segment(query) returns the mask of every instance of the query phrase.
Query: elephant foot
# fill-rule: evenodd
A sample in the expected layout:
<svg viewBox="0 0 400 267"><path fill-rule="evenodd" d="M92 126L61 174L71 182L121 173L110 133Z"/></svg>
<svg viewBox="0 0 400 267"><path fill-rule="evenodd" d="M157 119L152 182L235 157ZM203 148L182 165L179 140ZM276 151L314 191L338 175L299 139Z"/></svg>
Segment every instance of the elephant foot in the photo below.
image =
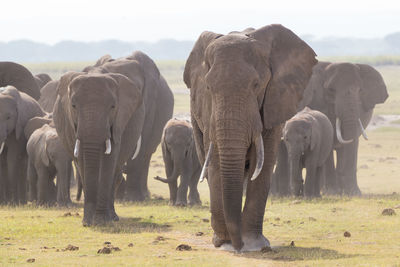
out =
<svg viewBox="0 0 400 267"><path fill-rule="evenodd" d="M112 221L112 217L111 219L110 214L104 213L96 213L93 219L93 225L101 226L106 224Z"/></svg>
<svg viewBox="0 0 400 267"><path fill-rule="evenodd" d="M175 206L182 207L183 207L187 206L187 202L186 201L178 200L177 200L175 204Z"/></svg>
<svg viewBox="0 0 400 267"><path fill-rule="evenodd" d="M143 192L136 191L132 192L127 192L125 196L125 200L131 202L142 202L146 200L149 196L148 192Z"/></svg>
<svg viewBox="0 0 400 267"><path fill-rule="evenodd" d="M197 206L195 205L201 206L202 204L203 203L199 200L189 200L189 201L188 205L191 206Z"/></svg>
<svg viewBox="0 0 400 267"><path fill-rule="evenodd" d="M116 213L115 210L111 210L110 213L110 217L112 221L119 221L119 217Z"/></svg>
<svg viewBox="0 0 400 267"><path fill-rule="evenodd" d="M358 186L355 188L350 189L350 190L346 188L343 190L345 195L352 196L361 196L362 194L359 188L358 187Z"/></svg>
<svg viewBox="0 0 400 267"><path fill-rule="evenodd" d="M241 252L261 251L262 249L266 247L270 247L270 243L268 239L261 234L257 235L252 234L248 234L244 233L243 235L242 233L242 238L244 245L241 250Z"/></svg>
<svg viewBox="0 0 400 267"><path fill-rule="evenodd" d="M231 241L229 240L223 239L219 237L214 233L212 240L212 242L216 248L218 248L224 245L224 244L229 245L233 248L232 244L231 246Z"/></svg>

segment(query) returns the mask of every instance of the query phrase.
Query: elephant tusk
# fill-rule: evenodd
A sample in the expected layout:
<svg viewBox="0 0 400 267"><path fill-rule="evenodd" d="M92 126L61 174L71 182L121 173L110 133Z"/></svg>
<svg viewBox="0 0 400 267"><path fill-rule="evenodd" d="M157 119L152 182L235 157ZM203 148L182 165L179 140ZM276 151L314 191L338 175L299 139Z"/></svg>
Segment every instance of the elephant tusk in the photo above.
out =
<svg viewBox="0 0 400 267"><path fill-rule="evenodd" d="M0 154L2 154L4 148L5 142L2 142L0 149Z"/></svg>
<svg viewBox="0 0 400 267"><path fill-rule="evenodd" d="M203 182L203 181L205 177L205 173L207 168L209 164L210 159L213 149L213 145L214 144L210 143L208 151L205 162L202 169L199 180L201 181L199 182Z"/></svg>
<svg viewBox="0 0 400 267"><path fill-rule="evenodd" d="M105 143L106 145L106 149L105 154L110 154L111 152L111 150L112 148L110 139L108 138Z"/></svg>
<svg viewBox="0 0 400 267"><path fill-rule="evenodd" d="M368 136L367 135L360 119L358 120L359 122L363 138L366 140L368 140Z"/></svg>
<svg viewBox="0 0 400 267"><path fill-rule="evenodd" d="M341 126L340 119L338 118L336 118L336 133L338 141L342 144L347 144L353 142L353 139L348 140L344 140L342 137L341 132Z"/></svg>
<svg viewBox="0 0 400 267"><path fill-rule="evenodd" d="M260 135L256 138L255 142L256 150L256 157L257 161L256 162L256 168L250 180L253 181L259 176L263 167L264 161L264 148L263 139L260 132Z"/></svg>
<svg viewBox="0 0 400 267"><path fill-rule="evenodd" d="M78 139L76 139L76 141L74 149L74 157L77 158L78 158L80 146L80 140Z"/></svg>
<svg viewBox="0 0 400 267"><path fill-rule="evenodd" d="M141 145L141 138L142 140L141 136L140 136L137 142L136 146L136 150L135 150L134 154L131 159L134 160L138 155L140 151Z"/></svg>

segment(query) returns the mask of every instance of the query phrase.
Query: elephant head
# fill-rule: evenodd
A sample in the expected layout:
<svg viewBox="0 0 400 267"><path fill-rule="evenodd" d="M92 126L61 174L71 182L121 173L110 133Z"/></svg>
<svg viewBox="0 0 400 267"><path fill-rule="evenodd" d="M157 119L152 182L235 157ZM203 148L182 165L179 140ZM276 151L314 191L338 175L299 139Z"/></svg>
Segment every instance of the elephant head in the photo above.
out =
<svg viewBox="0 0 400 267"><path fill-rule="evenodd" d="M366 138L364 130L372 114L372 110L376 104L382 103L387 99L388 95L385 84L380 74L373 67L364 64L338 63L320 62L314 67L312 76L304 94L304 98L300 107L307 105L324 112L331 121L332 125L336 128L336 135L339 142L343 144L350 143L361 134ZM369 118L363 118L368 115Z"/></svg>
<svg viewBox="0 0 400 267"><path fill-rule="evenodd" d="M117 161L121 150L126 150L120 143L128 123L135 112L142 104L142 86L140 82L132 80L121 74L109 73L84 73L70 72L61 77L58 89L58 97L54 109L54 121L59 135L71 155L75 157L80 169L85 194L84 225L91 225L94 219L94 210L103 212L107 210L111 196ZM110 219L102 213L103 218L99 218L99 222Z"/></svg>
<svg viewBox="0 0 400 267"><path fill-rule="evenodd" d="M51 77L47 74L45 73L41 73L34 76L34 77L39 89L43 88L43 86L45 86L48 82L52 81Z"/></svg>
<svg viewBox="0 0 400 267"><path fill-rule="evenodd" d="M40 89L37 84L35 79L29 70L23 66L19 64L12 62L0 62L0 87L4 86L11 85L18 89L18 90L27 94L36 100L38 100L40 96Z"/></svg>
<svg viewBox="0 0 400 267"><path fill-rule="evenodd" d="M24 133L24 129L26 124L31 117L38 115L44 115L44 112L40 108L38 104L34 107L26 104L23 98L26 97L31 98L24 93L20 92L13 86L8 86L6 87L0 88L0 114L1 118L0 125L0 143L2 144L0 150L3 151L4 143L7 138L9 134L14 133L17 140L21 138L25 139Z"/></svg>
<svg viewBox="0 0 400 267"><path fill-rule="evenodd" d="M246 169L255 170L253 176L249 175L253 180L261 170L264 159L264 149L262 133L276 128L296 113L297 104L301 99L316 60L314 51L291 31L280 25L270 25L257 30L248 29L241 33L236 32L226 35L217 34L210 32L203 32L197 41L186 63L184 74L184 81L191 90L191 108L192 116L201 133L196 145L201 150L199 157L203 162L208 147L212 148L210 164L217 164L222 186L223 212L227 229L234 248L239 251L243 245L241 237L241 224L242 194L244 178ZM247 169L246 159L250 159ZM274 161L272 157L267 161Z"/></svg>

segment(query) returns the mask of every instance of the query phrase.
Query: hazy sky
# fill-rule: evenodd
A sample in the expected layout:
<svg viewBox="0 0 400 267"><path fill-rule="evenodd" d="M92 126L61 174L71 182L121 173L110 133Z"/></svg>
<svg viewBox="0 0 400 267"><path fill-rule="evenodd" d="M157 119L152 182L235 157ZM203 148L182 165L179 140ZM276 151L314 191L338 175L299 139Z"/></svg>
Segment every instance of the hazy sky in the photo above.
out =
<svg viewBox="0 0 400 267"><path fill-rule="evenodd" d="M299 35L310 34L316 37L327 37L331 36L372 38L377 37L382 37L389 33L400 31L400 0L300 0L296 1L282 0L265 0L261 1L247 0L238 1L232 0L199 0L193 1L167 0L163 1L147 0L42 0L6 0L1 2L0 27L0 42L21 39L28 39L52 44L62 40L97 41L107 39L118 39L128 41L155 41L160 39L171 38L182 40L195 40L203 30L209 30L221 33L226 33L233 30L241 30L248 27L259 27L273 23L279 23L289 28Z"/></svg>

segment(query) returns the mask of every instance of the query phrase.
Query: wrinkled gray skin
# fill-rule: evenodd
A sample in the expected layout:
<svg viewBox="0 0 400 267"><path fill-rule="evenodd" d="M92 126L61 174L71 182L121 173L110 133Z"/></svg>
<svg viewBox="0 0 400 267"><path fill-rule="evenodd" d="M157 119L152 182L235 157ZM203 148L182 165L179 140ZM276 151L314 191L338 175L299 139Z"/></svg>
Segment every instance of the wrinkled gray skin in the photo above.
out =
<svg viewBox="0 0 400 267"><path fill-rule="evenodd" d="M320 197L320 181L324 173L324 166L332 149L333 141L333 128L328 118L321 112L312 110L307 107L287 121L283 130L283 137L288 153L290 176L290 190L293 195L311 197ZM306 177L303 191L303 184L302 169L306 167Z"/></svg>
<svg viewBox="0 0 400 267"><path fill-rule="evenodd" d="M41 88L40 93L40 98L38 102L45 111L51 113L53 112L54 105L56 101L57 97L57 88L59 84L59 80L54 80L56 81L51 81L49 82Z"/></svg>
<svg viewBox="0 0 400 267"><path fill-rule="evenodd" d="M39 89L42 89L48 82L52 81L51 77L47 74L45 73L41 73L34 76L34 77Z"/></svg>
<svg viewBox="0 0 400 267"><path fill-rule="evenodd" d="M58 89L58 96L54 106L53 117L57 132L67 151L74 160L80 174L85 196L83 226L100 224L119 219L114 208L114 192L117 185L117 179L123 165L133 154L142 129L144 117L144 109L142 93L144 84L141 76L132 75L129 79L126 75L103 72L101 73L70 72L62 75ZM137 62L130 62L125 65L118 65L123 69L141 72Z"/></svg>
<svg viewBox="0 0 400 267"><path fill-rule="evenodd" d="M130 201L142 201L150 196L147 184L149 166L151 157L160 143L163 129L168 120L172 117L174 101L172 92L154 62L145 54L138 50L128 57L117 59L112 59L108 54L99 59L94 66L85 68L84 71L95 72L115 72L123 74L132 79L139 76L144 85L142 94L145 112L144 124L141 133L142 138L140 152L134 160L127 160L127 174L125 186L125 200ZM122 68L120 65L133 64L131 68Z"/></svg>
<svg viewBox="0 0 400 267"><path fill-rule="evenodd" d="M270 184L270 177L275 160L275 155L282 129L282 124L296 113L296 108L311 75L313 66L316 62L314 51L291 31L280 25L271 25L256 30L248 29L241 33L237 32L225 35L208 32L203 32L195 44L185 65L184 80L191 93L191 119L198 157L203 166L211 144L213 144L207 174L210 192L211 225L214 231L213 243L216 247L232 245L234 250L239 251L259 250L270 244L262 233L264 212ZM257 164L260 172L257 179L247 182L246 200L242 211L243 182L253 176Z"/></svg>
<svg viewBox="0 0 400 267"><path fill-rule="evenodd" d="M29 186L29 201L35 201L39 205L51 205L56 202L59 206L66 206L71 203L70 194L70 180L72 173L72 159L65 149L58 136L55 128L47 124L49 121L42 118L33 118L28 123L26 127L25 134L28 139L27 147L28 159L28 168L27 175ZM56 196L54 196L54 181L56 176ZM36 127L40 127L35 130L30 134L31 129Z"/></svg>
<svg viewBox="0 0 400 267"><path fill-rule="evenodd" d="M0 62L0 87L11 85L18 89L18 90L27 94L36 100L38 100L40 96L40 89L37 84L35 79L31 72L28 69L21 65L13 62Z"/></svg>
<svg viewBox="0 0 400 267"><path fill-rule="evenodd" d="M336 167L334 164L333 149L331 152L326 167L325 181L323 185L324 191L329 194L336 194L357 195L361 194L357 181L357 165L358 139L361 134L361 130L358 119L360 119L364 128L366 128L372 116L373 110L376 104L382 103L387 99L388 95L385 84L380 74L373 67L363 64L319 62L313 69L313 74L305 91L303 99L299 106L299 110L306 106L324 113L329 119L334 129L334 149L337 153ZM336 119L341 121L340 133L345 141L353 141L344 145L337 139ZM280 180L288 180L278 172L275 176ZM277 170L281 170L286 163L278 163ZM280 192L278 187L278 194L285 194L285 192Z"/></svg>
<svg viewBox="0 0 400 267"><path fill-rule="evenodd" d="M189 205L201 204L199 193L197 189L201 168L197 155L193 137L193 130L190 122L185 120L171 119L167 123L164 129L161 143L166 174L167 174L167 178L155 177L155 179L169 184L170 196L170 204L178 206L187 206L187 196L188 188L190 189L189 196ZM179 176L181 177L179 187L177 185L177 180Z"/></svg>
<svg viewBox="0 0 400 267"><path fill-rule="evenodd" d="M0 156L0 202L7 202L13 204L26 203L26 177L27 157L26 146L27 140L24 134L24 129L28 121L32 118L38 116L46 115L37 102L33 98L26 94L18 91L15 87L9 86L0 89L0 147L3 142L4 144L3 150Z"/></svg>

